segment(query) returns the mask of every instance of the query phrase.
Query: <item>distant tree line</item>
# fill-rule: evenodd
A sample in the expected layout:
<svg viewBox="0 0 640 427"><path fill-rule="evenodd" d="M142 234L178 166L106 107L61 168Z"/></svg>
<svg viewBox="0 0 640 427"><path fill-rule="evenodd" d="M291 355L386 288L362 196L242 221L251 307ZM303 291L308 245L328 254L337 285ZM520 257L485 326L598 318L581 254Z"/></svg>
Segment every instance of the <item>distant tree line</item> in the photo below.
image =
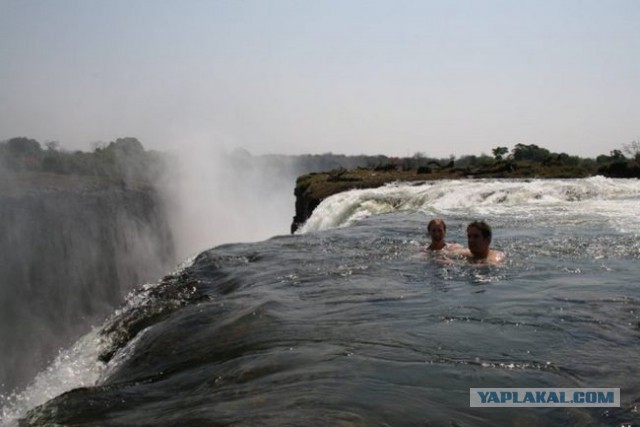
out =
<svg viewBox="0 0 640 427"><path fill-rule="evenodd" d="M0 165L12 172L20 172L33 171L69 175L76 175L95 176L130 181L152 182L159 177L163 170L165 164L161 154L153 151L146 151L142 145L136 138L126 137L98 147L92 152L75 151L71 152L62 149L57 142L46 142L44 150L38 141L24 137L16 137L0 143Z"/></svg>
<svg viewBox="0 0 640 427"><path fill-rule="evenodd" d="M415 170L419 173L427 174L438 171L462 171L470 175L485 172L497 172L514 173L519 170L526 169L530 175L543 177L548 175L572 177L589 176L599 174L611 177L640 177L640 142L634 141L623 146L621 150L613 150L607 155L600 155L595 159L581 157L564 153L556 153L535 144L516 144L511 150L504 146L499 146L492 149L493 157L485 154L478 155L465 155L458 158L451 156L447 158L436 158L428 157L421 153L416 153L412 158L392 158L381 156L368 160L367 167L375 170L398 171Z"/></svg>
<svg viewBox="0 0 640 427"><path fill-rule="evenodd" d="M496 162L510 163L516 167L520 164L536 165L541 168L548 167L563 167L582 171L588 175L599 174L612 177L640 177L640 143L634 141L623 146L621 150L613 150L607 155L599 155L595 159L573 156L566 153L555 153L534 144L516 144L510 153L507 147L495 147L492 151Z"/></svg>
<svg viewBox="0 0 640 427"><path fill-rule="evenodd" d="M361 168L383 171L415 171L419 174L427 174L438 171L453 170L464 171L469 175L482 172L512 172L524 169L537 176L545 176L545 171L553 170L554 174L570 176L588 176L598 174L614 177L640 177L640 142L634 141L605 155L600 155L595 159L554 152L534 144L516 144L511 150L504 146L493 147L491 156L485 154L443 158L428 157L423 153L416 153L410 157L390 157L382 155L371 156L365 155L348 156L330 153L298 156L279 155L252 156L245 150L236 150L226 159L239 169L257 166L286 167L298 174ZM11 171L35 171L64 174L89 175L131 181L153 182L160 177L167 165L168 155L159 152L146 151L138 139L131 137L120 138L110 143L97 146L93 152L66 151L56 142L46 142L44 149L38 141L24 137L15 137L0 143L0 165Z"/></svg>

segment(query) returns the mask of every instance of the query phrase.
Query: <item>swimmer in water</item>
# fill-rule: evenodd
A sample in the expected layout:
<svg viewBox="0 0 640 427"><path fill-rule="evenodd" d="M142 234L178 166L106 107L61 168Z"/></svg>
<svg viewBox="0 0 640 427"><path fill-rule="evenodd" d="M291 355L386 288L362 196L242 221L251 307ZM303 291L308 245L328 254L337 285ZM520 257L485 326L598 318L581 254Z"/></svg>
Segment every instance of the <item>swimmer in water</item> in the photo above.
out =
<svg viewBox="0 0 640 427"><path fill-rule="evenodd" d="M468 248L460 252L470 263L477 264L498 264L504 262L506 256L504 252L497 250L490 249L492 237L492 231L490 226L484 221L474 221L468 225L467 232Z"/></svg>
<svg viewBox="0 0 640 427"><path fill-rule="evenodd" d="M438 218L434 218L428 223L427 230L429 235L431 239L431 243L426 249L430 251L453 250L459 249L458 250L462 249L462 245L455 243L448 243L445 241L446 233L446 223L442 219Z"/></svg>

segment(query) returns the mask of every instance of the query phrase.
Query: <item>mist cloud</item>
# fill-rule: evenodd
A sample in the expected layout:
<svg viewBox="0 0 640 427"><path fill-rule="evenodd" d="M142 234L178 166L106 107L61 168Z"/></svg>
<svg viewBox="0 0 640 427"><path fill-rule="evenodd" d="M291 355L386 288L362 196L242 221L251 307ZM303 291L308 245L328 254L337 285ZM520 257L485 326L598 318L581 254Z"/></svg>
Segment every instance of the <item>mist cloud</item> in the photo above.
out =
<svg viewBox="0 0 640 427"><path fill-rule="evenodd" d="M231 153L204 141L182 141L180 150L169 153L167 171L160 183L159 190L164 197L178 256L182 258L223 243L262 240L278 234L287 234L294 211L294 190L296 175L292 162L281 158L277 163L264 158L254 157L247 152L239 150Z"/></svg>

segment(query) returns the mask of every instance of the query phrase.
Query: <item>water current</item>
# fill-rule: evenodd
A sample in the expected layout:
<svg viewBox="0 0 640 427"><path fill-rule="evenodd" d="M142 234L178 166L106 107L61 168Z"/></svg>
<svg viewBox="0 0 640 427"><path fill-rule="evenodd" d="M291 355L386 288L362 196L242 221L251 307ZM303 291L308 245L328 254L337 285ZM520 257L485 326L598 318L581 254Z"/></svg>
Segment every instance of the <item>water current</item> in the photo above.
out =
<svg viewBox="0 0 640 427"><path fill-rule="evenodd" d="M322 203L298 235L274 237L262 242L224 245L203 252L158 283L142 286L103 324L65 351L24 390L3 398L2 423L35 426L63 425L84 426L270 425L455 426L639 425L640 277L640 183L635 180L614 180L597 177L583 180L451 181L416 184L397 184L374 190L358 190L332 196ZM470 408L469 389L473 387L620 387L621 408ZM493 246L507 253L505 265L476 267L462 261L444 265L420 254L427 240L426 222L437 215L447 221L447 240L465 244L465 227L470 220L485 219L493 228Z"/></svg>

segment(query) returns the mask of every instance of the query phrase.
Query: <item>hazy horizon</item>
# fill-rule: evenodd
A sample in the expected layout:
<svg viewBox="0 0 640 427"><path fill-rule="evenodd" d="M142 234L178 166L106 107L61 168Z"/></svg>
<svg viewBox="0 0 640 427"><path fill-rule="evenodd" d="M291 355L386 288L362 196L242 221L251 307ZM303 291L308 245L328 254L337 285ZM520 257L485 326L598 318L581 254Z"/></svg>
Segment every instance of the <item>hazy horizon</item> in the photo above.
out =
<svg viewBox="0 0 640 427"><path fill-rule="evenodd" d="M640 3L632 0L536 2L478 1L402 1L298 2L294 0L182 2L140 0L107 2L68 0L61 2L0 0L0 141L17 136L60 142L65 148L90 150L93 142L108 142L124 136L137 137L147 149L165 150L214 146L229 151L242 147L252 154L323 154L410 156L419 152L431 157L491 154L492 147L531 143L555 151L588 158L607 153L640 138L640 57Z"/></svg>

